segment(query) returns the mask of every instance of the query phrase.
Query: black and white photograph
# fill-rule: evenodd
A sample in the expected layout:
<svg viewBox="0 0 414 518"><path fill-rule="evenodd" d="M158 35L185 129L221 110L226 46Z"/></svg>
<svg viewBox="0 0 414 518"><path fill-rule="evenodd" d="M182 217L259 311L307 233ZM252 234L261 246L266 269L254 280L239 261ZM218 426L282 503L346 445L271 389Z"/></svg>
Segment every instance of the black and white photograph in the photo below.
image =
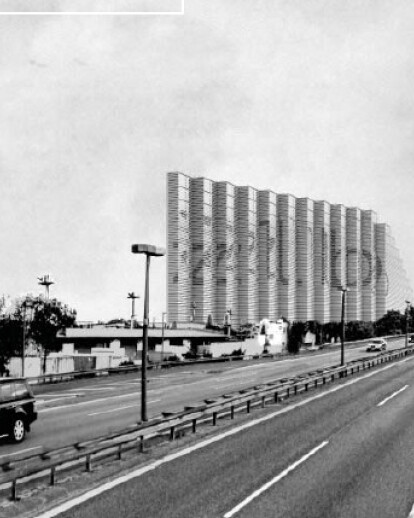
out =
<svg viewBox="0 0 414 518"><path fill-rule="evenodd" d="M0 0L0 455L0 518L414 518L414 233L414 2L403 0Z"/></svg>

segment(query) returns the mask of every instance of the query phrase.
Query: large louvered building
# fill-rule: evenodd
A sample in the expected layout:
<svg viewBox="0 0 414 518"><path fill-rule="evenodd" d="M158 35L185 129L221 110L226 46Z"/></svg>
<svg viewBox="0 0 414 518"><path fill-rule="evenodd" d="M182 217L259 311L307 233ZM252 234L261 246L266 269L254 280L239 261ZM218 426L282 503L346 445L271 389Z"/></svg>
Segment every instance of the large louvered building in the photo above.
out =
<svg viewBox="0 0 414 518"><path fill-rule="evenodd" d="M331 322L341 319L341 286L347 286L349 290L347 298L347 320L375 321L389 309L405 309L405 299L412 300L410 286L389 226L378 222L376 214L372 211L282 194L199 177L195 178L174 171L167 176L168 207L167 216L167 288L169 321L206 323L209 318L222 325L226 314L231 314L231 324L253 323L265 318L275 320L283 316L289 320Z"/></svg>

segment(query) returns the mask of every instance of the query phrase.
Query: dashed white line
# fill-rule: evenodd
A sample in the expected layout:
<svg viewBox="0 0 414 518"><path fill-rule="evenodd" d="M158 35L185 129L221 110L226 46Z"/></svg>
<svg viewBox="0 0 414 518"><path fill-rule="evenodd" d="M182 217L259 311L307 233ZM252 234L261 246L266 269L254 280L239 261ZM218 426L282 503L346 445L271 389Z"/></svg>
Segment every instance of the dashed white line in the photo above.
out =
<svg viewBox="0 0 414 518"><path fill-rule="evenodd" d="M66 405L48 408L43 409L38 412L42 413L60 410L65 410L73 408L76 408L80 406L91 404L99 402L106 402L110 400L117 399L132 397L137 397L138 393L128 393L130 394L125 394L103 398L80 402L69 405Z"/></svg>
<svg viewBox="0 0 414 518"><path fill-rule="evenodd" d="M379 403L376 405L379 407L383 405L390 400L405 390L409 387L409 385L405 385L405 386L395 392L383 400Z"/></svg>
<svg viewBox="0 0 414 518"><path fill-rule="evenodd" d="M110 410L95 412L87 414L89 416L93 416L98 415L111 413L121 411L125 409L136 407L141 405L137 403L135 403L135 404L118 407ZM146 402L149 403L147 404L158 402L161 400L157 399L159 400L154 400Z"/></svg>
<svg viewBox="0 0 414 518"><path fill-rule="evenodd" d="M43 448L43 446L37 446L29 448L22 450L21 450L3 455L0 455L0 458L7 457L9 457L13 455L18 455L30 451Z"/></svg>
<svg viewBox="0 0 414 518"><path fill-rule="evenodd" d="M240 511L243 508L265 491L285 477L292 471L324 447L330 442L328 441L324 441L302 457L276 476L246 498L240 503L231 510L224 515L224 518L230 518Z"/></svg>

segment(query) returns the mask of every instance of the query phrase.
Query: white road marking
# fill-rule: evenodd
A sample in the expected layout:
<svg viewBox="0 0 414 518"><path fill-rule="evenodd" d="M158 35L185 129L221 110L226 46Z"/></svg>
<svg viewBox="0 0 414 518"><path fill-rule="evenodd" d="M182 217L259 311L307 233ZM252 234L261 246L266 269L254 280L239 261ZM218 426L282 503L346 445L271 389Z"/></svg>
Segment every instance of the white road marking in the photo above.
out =
<svg viewBox="0 0 414 518"><path fill-rule="evenodd" d="M73 499L65 502L33 518L53 518L68 510L73 508L97 496L122 484L139 477L153 470L162 465L201 449L259 424L270 420L278 416L292 411L305 405L371 377L380 372L387 370L396 366L398 364L393 363L355 379L316 395L257 419L251 421L191 446L183 449L177 452L166 456L147 465L131 472L125 475L112 480ZM413 360L413 357L401 361L400 363Z"/></svg>
<svg viewBox="0 0 414 518"><path fill-rule="evenodd" d="M410 386L408 385L406 385L400 389L389 396L383 400L379 403L376 405L379 407L383 405L390 400L405 390Z"/></svg>
<svg viewBox="0 0 414 518"><path fill-rule="evenodd" d="M139 406L139 404L137 403L135 404L130 405L114 408L116 409L107 410L105 411L95 412L87 414L88 416L92 416L104 414L111 413L124 410L125 409L126 409Z"/></svg>
<svg viewBox="0 0 414 518"><path fill-rule="evenodd" d="M3 455L0 455L0 458L7 457L9 457L13 455L17 455L19 454L26 453L26 452L38 449L42 449L44 447L42 446L35 446L37 447L26 448L28 449L21 450L7 454Z"/></svg>
<svg viewBox="0 0 414 518"><path fill-rule="evenodd" d="M73 389L69 389L70 392L75 391L83 392L86 391L110 391L114 390L114 387L92 387L94 388L88 387L90 388Z"/></svg>
<svg viewBox="0 0 414 518"><path fill-rule="evenodd" d="M285 477L292 471L324 447L330 442L328 441L324 441L309 452L291 465L275 477L262 486L262 487L255 491L240 503L231 510L224 515L224 518L230 518L240 511L241 509L247 505L265 491Z"/></svg>
<svg viewBox="0 0 414 518"><path fill-rule="evenodd" d="M133 393L125 394L92 400L75 403L70 405L66 405L48 408L43 409L38 412L42 413L60 410L65 410L85 405L92 404L98 402L106 402L110 400L117 399L132 397L136 397L139 393Z"/></svg>
<svg viewBox="0 0 414 518"><path fill-rule="evenodd" d="M74 398L78 397L78 394L73 394L75 395L68 395L47 400L37 399L36 398L36 403L39 405L56 401L64 399L65 400L69 398Z"/></svg>
<svg viewBox="0 0 414 518"><path fill-rule="evenodd" d="M140 406L140 404L139 403L135 403L135 404L118 407L110 410L95 412L87 414L89 416L99 415L104 414L111 413L134 407ZM162 400L158 399L156 400L148 401L147 403L149 404L161 401Z"/></svg>
<svg viewBox="0 0 414 518"><path fill-rule="evenodd" d="M74 397L78 395L76 394L62 394L58 392L53 393L55 394L39 394L40 397L57 397L55 396L64 397Z"/></svg>

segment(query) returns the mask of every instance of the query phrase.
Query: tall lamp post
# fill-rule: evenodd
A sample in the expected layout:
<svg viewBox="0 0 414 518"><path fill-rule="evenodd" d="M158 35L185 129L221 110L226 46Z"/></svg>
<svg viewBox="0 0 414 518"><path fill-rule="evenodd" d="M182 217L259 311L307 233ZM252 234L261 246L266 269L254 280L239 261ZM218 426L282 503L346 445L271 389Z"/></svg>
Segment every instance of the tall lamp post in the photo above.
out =
<svg viewBox="0 0 414 518"><path fill-rule="evenodd" d="M49 299L50 286L54 283L49 274L47 274L41 277L38 277L38 284L44 286L45 288L45 293L46 299Z"/></svg>
<svg viewBox="0 0 414 518"><path fill-rule="evenodd" d="M164 248L146 244L134 244L131 249L132 253L142 254L146 254L146 266L145 287L144 306L143 329L143 342L142 353L141 376L141 421L147 421L147 404L146 387L147 381L146 377L148 346L148 327L149 323L148 318L149 292L149 274L150 260L151 256L157 257L164 256L166 252Z"/></svg>
<svg viewBox="0 0 414 518"><path fill-rule="evenodd" d="M163 361L164 357L164 333L165 323L164 318L167 314L166 312L162 312L162 347L161 358L161 362Z"/></svg>
<svg viewBox="0 0 414 518"><path fill-rule="evenodd" d="M408 327L409 317L411 306L411 305L410 301L406 300L406 312L405 331L405 346L407 349L408 345Z"/></svg>
<svg viewBox="0 0 414 518"><path fill-rule="evenodd" d="M341 299L341 332L341 366L345 366L345 353L344 349L345 335L345 315L346 297L346 293L350 290L346 286L342 286L337 289L342 292Z"/></svg>
<svg viewBox="0 0 414 518"><path fill-rule="evenodd" d="M133 323L136 317L135 312L135 300L140 297L133 292L130 293L129 292L127 298L132 300L132 308L131 321L130 328L133 329Z"/></svg>

